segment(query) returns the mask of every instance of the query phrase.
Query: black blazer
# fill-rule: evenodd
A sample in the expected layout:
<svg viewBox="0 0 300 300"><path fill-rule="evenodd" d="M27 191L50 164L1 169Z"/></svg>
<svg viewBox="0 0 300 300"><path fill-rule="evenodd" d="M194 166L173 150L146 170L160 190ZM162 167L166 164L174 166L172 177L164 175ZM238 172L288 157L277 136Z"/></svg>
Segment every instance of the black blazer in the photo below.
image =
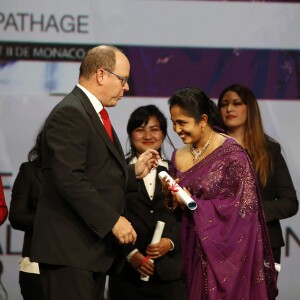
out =
<svg viewBox="0 0 300 300"><path fill-rule="evenodd" d="M128 218L137 232L137 240L135 245L127 245L127 254L136 248L143 254L146 255L145 251L152 238L155 229L156 223L158 220L166 222L162 237L166 237L172 240L175 246L174 250L169 252L161 258L155 260L155 274L151 276L151 280L169 281L173 280L177 280L181 278L181 266L180 243L180 218L172 213L166 208L160 180L156 176L156 181L154 197L150 200L143 180L137 180L133 177L130 176L129 179L126 192L127 208L127 214ZM128 281L134 284L135 282L140 283L140 275L127 261L122 272L122 276ZM157 174L162 170L167 171L167 169L159 165L157 169Z"/></svg>
<svg viewBox="0 0 300 300"><path fill-rule="evenodd" d="M32 232L33 232L34 221L39 195L41 183L41 176L42 178L41 170L36 161L31 162L26 162L21 164L20 168L12 189L12 193L9 214L9 219L11 226L15 229L20 230L25 232L24 236L24 240L22 252L22 257L30 257L31 251Z"/></svg>
<svg viewBox="0 0 300 300"><path fill-rule="evenodd" d="M267 141L274 167L273 172L269 172L266 186L264 188L259 180L260 193L262 198L263 209L265 214L270 240L271 246L273 249L281 247L285 245L279 220L293 216L297 213L299 204L297 197L289 171L285 161L281 153L281 147L277 142L268 137L267 136Z"/></svg>
<svg viewBox="0 0 300 300"><path fill-rule="evenodd" d="M42 135L42 151L43 163L42 170L43 176L41 193L35 222L32 245L32 261L51 264L76 267L95 272L106 272L112 265L120 247L111 231L120 216L124 213L125 203L125 189L128 175L124 155L119 140L113 130L114 144L110 139L100 119L88 98L82 90L77 86L52 111L46 121Z"/></svg>

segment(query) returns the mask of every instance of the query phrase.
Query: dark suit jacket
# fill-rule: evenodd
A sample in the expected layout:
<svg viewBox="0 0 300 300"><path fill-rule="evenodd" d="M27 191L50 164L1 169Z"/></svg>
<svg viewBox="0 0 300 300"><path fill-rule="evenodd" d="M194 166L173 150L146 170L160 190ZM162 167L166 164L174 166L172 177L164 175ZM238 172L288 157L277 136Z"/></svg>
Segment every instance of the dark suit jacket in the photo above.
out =
<svg viewBox="0 0 300 300"><path fill-rule="evenodd" d="M262 199L263 208L265 215L270 239L271 247L274 249L284 246L284 242L281 228L279 220L293 216L297 213L299 204L290 174L285 161L281 153L281 147L277 142L268 137L267 140L272 159L274 166L273 172L269 172L267 183L264 188L259 181L259 186Z"/></svg>
<svg viewBox="0 0 300 300"><path fill-rule="evenodd" d="M166 237L172 240L175 246L174 250L169 252L165 255L155 261L155 275L153 275L151 280L169 281L173 280L177 280L181 278L180 234L180 218L177 216L169 212L165 205L160 181L158 177L156 177L156 181L154 197L150 200L143 180L136 180L135 177L129 177L126 194L127 206L127 214L129 219L136 231L138 237L135 245L131 245L127 246L127 254L136 248L143 254L146 255L145 251L152 238L157 221L163 221L166 223L164 229L162 237ZM126 263L121 275L133 284L141 282L139 273L128 263ZM163 170L167 172L167 169L161 166L158 166L157 173Z"/></svg>
<svg viewBox="0 0 300 300"><path fill-rule="evenodd" d="M125 190L127 178L127 169L122 149L117 136L114 131L114 145L110 139L100 119L88 98L82 90L77 86L51 112L45 123L42 136L43 174L43 180L40 200L37 211L34 230L32 248L32 260L44 263L75 267L96 272L105 272L111 267L117 254L119 246L111 230L124 211L125 201Z"/></svg>
<svg viewBox="0 0 300 300"><path fill-rule="evenodd" d="M31 245L35 214L38 201L41 183L42 174L41 169L38 165L36 161L31 162L26 162L21 164L20 169L13 186L12 190L12 194L9 213L9 219L11 226L15 229L20 230L25 232L24 236L24 240L22 252L22 257L30 257L31 251Z"/></svg>

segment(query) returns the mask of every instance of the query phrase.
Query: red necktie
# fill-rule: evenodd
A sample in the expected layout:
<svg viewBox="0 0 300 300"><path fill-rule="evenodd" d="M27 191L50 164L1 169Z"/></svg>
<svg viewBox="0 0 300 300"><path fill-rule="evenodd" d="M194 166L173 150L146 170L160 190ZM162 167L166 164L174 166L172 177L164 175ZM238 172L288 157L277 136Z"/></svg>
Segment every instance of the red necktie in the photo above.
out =
<svg viewBox="0 0 300 300"><path fill-rule="evenodd" d="M111 140L113 141L112 128L111 122L110 121L109 116L106 110L103 108L100 112L101 117L105 128Z"/></svg>

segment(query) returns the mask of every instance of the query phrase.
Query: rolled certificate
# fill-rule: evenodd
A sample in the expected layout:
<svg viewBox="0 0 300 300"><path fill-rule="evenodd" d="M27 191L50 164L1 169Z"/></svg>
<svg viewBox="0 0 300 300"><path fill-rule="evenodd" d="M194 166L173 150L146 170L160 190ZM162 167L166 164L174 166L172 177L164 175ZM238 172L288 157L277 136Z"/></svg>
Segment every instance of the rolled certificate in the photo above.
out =
<svg viewBox="0 0 300 300"><path fill-rule="evenodd" d="M165 223L166 222L158 221L157 222L156 226L151 242L151 244L155 244L159 242L161 238L164 229ZM144 281L148 281L149 280L149 276L141 276L140 279ZM150 261L151 261L153 262L154 261L150 259Z"/></svg>
<svg viewBox="0 0 300 300"><path fill-rule="evenodd" d="M172 187L172 189L179 197L187 207L191 210L195 210L197 207L197 203L185 192L167 172L163 171L161 171L160 173L159 171L158 177L161 179L165 177L167 177L166 180L167 178L170 187Z"/></svg>
<svg viewBox="0 0 300 300"><path fill-rule="evenodd" d="M160 240L164 229L165 223L166 222L161 221L157 221L156 227L151 241L151 244L154 244L159 243Z"/></svg>

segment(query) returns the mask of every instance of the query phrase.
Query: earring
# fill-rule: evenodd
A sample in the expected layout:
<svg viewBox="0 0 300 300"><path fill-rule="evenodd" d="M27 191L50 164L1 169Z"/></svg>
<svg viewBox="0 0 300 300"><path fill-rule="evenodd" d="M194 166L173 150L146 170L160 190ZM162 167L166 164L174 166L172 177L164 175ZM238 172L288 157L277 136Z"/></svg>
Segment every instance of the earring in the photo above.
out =
<svg viewBox="0 0 300 300"><path fill-rule="evenodd" d="M163 144L162 144L160 148L160 156L162 161L163 161L167 158L165 158Z"/></svg>
<svg viewBox="0 0 300 300"><path fill-rule="evenodd" d="M129 154L130 152L130 157L133 157L134 155L133 147L131 146L130 145Z"/></svg>

